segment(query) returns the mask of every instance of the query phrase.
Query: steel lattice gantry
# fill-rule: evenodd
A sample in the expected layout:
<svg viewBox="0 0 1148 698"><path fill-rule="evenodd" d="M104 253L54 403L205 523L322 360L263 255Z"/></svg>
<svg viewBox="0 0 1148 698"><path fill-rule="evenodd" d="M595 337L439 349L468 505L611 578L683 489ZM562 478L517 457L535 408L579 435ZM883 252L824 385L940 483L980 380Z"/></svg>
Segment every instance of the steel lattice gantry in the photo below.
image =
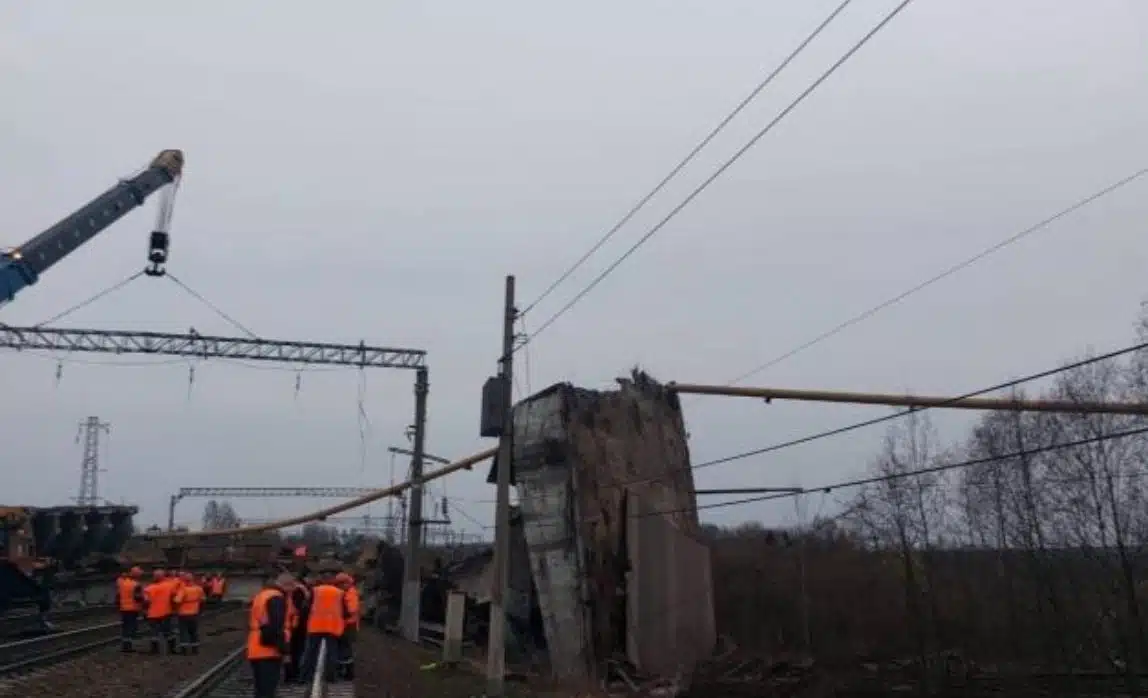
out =
<svg viewBox="0 0 1148 698"><path fill-rule="evenodd" d="M211 358L273 362L291 365L335 365L364 368L372 367L415 369L415 413L412 428L412 448L410 502L406 560L419 560L423 523L421 508L427 398L429 391L429 371L426 364L426 352L421 350L375 347L364 344L333 344L202 335L192 330L185 334L107 330L16 327L0 324L0 348L116 354L159 355L207 359ZM418 576L404 582L403 617L418 619ZM178 499L173 494L168 528L174 525L174 506ZM416 564L407 564L408 574L415 574Z"/></svg>
<svg viewBox="0 0 1148 698"><path fill-rule="evenodd" d="M16 327L0 324L0 348L116 354L140 354L263 361L293 364L418 369L426 368L426 351L419 350L370 346L365 344L335 344L212 336L195 333L182 334L82 329L71 330L36 327Z"/></svg>
<svg viewBox="0 0 1148 698"><path fill-rule="evenodd" d="M352 498L364 496L377 492L379 488L357 487L185 487L179 489L175 496L180 499L191 497L236 497L253 498L276 497L309 497Z"/></svg>

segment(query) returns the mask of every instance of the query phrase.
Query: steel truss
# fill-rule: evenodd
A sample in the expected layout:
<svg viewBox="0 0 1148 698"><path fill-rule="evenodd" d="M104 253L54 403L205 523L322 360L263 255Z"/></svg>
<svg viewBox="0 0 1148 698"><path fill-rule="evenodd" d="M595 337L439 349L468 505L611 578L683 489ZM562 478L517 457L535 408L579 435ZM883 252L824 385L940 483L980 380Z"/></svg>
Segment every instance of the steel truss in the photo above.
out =
<svg viewBox="0 0 1148 698"><path fill-rule="evenodd" d="M179 489L175 497L179 499L194 497L200 498L209 497L232 497L253 498L276 497L312 497L335 498L354 498L376 493L381 488L354 487L184 487Z"/></svg>
<svg viewBox="0 0 1148 698"><path fill-rule="evenodd" d="M364 342L357 345L273 340L201 335L196 333L181 334L111 330L63 329L36 327L16 327L0 324L0 348L19 350L33 350L121 354L138 354L261 361L308 365L331 365L356 367L418 369L426 369L426 352L421 350L368 346Z"/></svg>

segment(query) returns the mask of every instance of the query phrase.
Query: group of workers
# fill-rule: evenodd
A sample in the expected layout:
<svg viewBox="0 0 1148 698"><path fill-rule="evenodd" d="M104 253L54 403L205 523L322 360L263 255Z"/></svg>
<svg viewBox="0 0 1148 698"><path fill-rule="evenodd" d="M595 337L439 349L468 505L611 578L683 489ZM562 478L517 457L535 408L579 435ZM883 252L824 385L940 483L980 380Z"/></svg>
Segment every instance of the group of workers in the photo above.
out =
<svg viewBox="0 0 1148 698"><path fill-rule="evenodd" d="M144 572L138 566L124 572L117 581L117 603L121 618L121 639L123 653L134 652L141 618L146 621L151 652L158 654L163 646L169 654L197 654L199 646L199 618L205 604L221 601L227 584L223 575L197 576L189 572L154 569L151 583L143 583Z"/></svg>
<svg viewBox="0 0 1148 698"><path fill-rule="evenodd" d="M307 574L301 579L285 573L269 580L255 596L251 604L247 645L247 659L251 665L255 683L255 698L274 698L281 679L289 683L306 683L314 677L322 655L325 677L328 682L354 679L354 659L353 646L361 621L361 601L353 576L325 567L316 578Z"/></svg>
<svg viewBox="0 0 1148 698"><path fill-rule="evenodd" d="M353 645L361 621L361 603L353 576L335 569L323 568L317 577L307 574L299 578L285 572L269 579L250 601L246 654L254 676L255 698L274 698L280 682L303 683L314 677L321 655L328 682L354 679ZM199 577L187 572L154 570L152 582L144 584L142 569L134 567L124 572L117 582L123 652L134 652L141 618L147 622L151 653L197 654L199 646L199 617L206 604L222 601L227 582L222 575Z"/></svg>

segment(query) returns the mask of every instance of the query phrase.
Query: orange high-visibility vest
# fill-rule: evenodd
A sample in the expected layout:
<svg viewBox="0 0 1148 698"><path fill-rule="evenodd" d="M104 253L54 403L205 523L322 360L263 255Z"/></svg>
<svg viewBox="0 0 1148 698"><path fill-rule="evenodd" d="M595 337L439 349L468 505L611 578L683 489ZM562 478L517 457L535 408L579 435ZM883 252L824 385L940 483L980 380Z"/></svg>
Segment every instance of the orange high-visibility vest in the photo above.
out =
<svg viewBox="0 0 1148 698"><path fill-rule="evenodd" d="M117 585L118 607L121 612L128 613L134 613L142 610L142 606L136 597L136 593L139 586L139 582L129 576L121 576L117 581Z"/></svg>
<svg viewBox="0 0 1148 698"><path fill-rule="evenodd" d="M215 596L222 596L225 588L225 581L222 577L218 576L211 579L211 593Z"/></svg>
<svg viewBox="0 0 1148 698"><path fill-rule="evenodd" d="M347 626L356 628L360 625L361 609L361 604L358 590L355 586L351 586L345 593L347 610L350 616L347 621Z"/></svg>
<svg viewBox="0 0 1148 698"><path fill-rule="evenodd" d="M341 637L344 631L346 619L344 612L344 592L334 585L322 583L313 588L311 608L307 626L307 634L323 634Z"/></svg>
<svg viewBox="0 0 1148 698"><path fill-rule="evenodd" d="M168 580L160 580L147 585L143 591L147 602L147 610L146 615L148 619L160 619L171 615L173 608L173 595L175 588Z"/></svg>
<svg viewBox="0 0 1148 698"><path fill-rule="evenodd" d="M249 631L246 652L247 660L272 659L280 658L281 654L278 647L270 647L261 643L261 628L266 625L270 620L267 607L270 599L276 596L283 596L283 592L274 588L265 588L256 594L252 602L249 617Z"/></svg>
<svg viewBox="0 0 1148 698"><path fill-rule="evenodd" d="M175 596L175 601L176 611L179 616L185 617L198 615L205 597L205 592L199 585L185 582L182 587Z"/></svg>

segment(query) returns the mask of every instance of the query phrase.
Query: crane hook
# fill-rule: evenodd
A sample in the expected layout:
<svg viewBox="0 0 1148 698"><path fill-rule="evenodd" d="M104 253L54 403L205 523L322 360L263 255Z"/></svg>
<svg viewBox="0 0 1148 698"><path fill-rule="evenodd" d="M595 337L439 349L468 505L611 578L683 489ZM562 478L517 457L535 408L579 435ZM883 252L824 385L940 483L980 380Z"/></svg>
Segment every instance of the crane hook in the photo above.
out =
<svg viewBox="0 0 1148 698"><path fill-rule="evenodd" d="M170 239L169 233L159 230L151 232L149 243L148 260L149 264L144 271L146 275L154 277L160 277L166 275L166 270L164 266L167 262Z"/></svg>

